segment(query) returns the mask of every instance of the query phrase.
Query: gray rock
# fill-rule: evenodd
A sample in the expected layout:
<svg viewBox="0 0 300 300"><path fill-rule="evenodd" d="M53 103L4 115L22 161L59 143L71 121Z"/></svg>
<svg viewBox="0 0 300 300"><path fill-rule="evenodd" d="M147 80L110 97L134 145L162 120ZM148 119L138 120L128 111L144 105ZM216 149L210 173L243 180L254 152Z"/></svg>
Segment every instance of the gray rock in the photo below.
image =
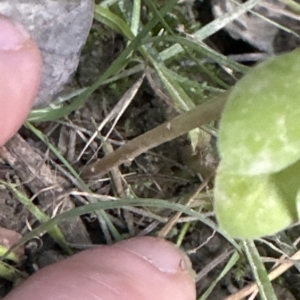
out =
<svg viewBox="0 0 300 300"><path fill-rule="evenodd" d="M74 73L78 65L80 52L87 38L93 19L93 0L0 0L0 14L8 16L21 23L31 34L37 43L42 53L43 61L43 70L42 81L36 102L35 107L41 107L45 106L62 90L64 85L68 82Z"/></svg>
<svg viewBox="0 0 300 300"><path fill-rule="evenodd" d="M299 14L291 10L283 1L273 0L261 0L253 9L251 14L250 12L246 13L229 23L224 29L235 39L242 39L258 49L265 52L268 56L277 53L290 51L300 46L300 41ZM212 10L215 18L222 17L225 13L234 12L239 7L239 3L243 3L246 1L239 0L235 2L230 0L212 0ZM287 30L280 29L279 25L275 27L275 23L279 23L282 28L287 28ZM293 34L289 31L292 30Z"/></svg>
<svg viewBox="0 0 300 300"><path fill-rule="evenodd" d="M274 52L272 44L275 37L278 31L278 28L264 19L255 14L249 13L245 13L228 24L224 29L235 39L241 39L255 47L271 55ZM222 17L225 14L230 12L232 13L237 10L242 0L235 2L228 0L213 0L212 5L212 10L215 17L216 18ZM254 7L252 11L258 13L266 18L270 18L268 11L264 9L264 4L269 0L262 0L259 4Z"/></svg>

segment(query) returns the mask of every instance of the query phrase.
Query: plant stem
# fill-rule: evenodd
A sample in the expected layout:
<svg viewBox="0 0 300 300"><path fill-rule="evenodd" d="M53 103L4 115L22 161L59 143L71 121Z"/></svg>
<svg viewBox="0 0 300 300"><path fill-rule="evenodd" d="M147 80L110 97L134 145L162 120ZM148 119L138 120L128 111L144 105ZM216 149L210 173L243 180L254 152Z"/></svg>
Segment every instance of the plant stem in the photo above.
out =
<svg viewBox="0 0 300 300"><path fill-rule="evenodd" d="M83 168L82 176L85 178L98 178L109 171L111 168L116 167L124 163L130 163L136 157L152 148L174 139L186 133L195 128L199 127L212 121L219 119L227 99L229 91L227 91L204 103L187 112L176 117L172 120L164 123L130 141L113 152L107 155L94 163Z"/></svg>

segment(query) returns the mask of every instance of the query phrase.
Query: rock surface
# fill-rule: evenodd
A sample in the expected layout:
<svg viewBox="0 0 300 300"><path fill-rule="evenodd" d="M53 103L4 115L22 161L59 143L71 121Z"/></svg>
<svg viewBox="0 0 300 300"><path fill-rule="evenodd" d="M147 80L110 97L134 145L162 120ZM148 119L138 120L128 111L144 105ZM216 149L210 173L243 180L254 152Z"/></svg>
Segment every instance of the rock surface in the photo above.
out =
<svg viewBox="0 0 300 300"><path fill-rule="evenodd" d="M287 51L288 52L300 46L299 32L299 15L291 10L291 8L282 1L272 0L262 0L252 9L252 13L248 12L228 24L224 29L235 39L239 39L243 40L261 51L265 52L270 55ZM231 13L237 10L240 4L244 3L246 1L239 0L235 2L230 0L212 0L211 2L213 14L215 18L220 18L227 13Z"/></svg>
<svg viewBox="0 0 300 300"><path fill-rule="evenodd" d="M93 19L93 0L0 0L0 14L8 16L21 23L31 34L37 43L42 53L43 63L43 70L42 81L36 101L35 107L42 107L47 105L62 89L64 85L68 82L78 66L80 52L87 38Z"/></svg>

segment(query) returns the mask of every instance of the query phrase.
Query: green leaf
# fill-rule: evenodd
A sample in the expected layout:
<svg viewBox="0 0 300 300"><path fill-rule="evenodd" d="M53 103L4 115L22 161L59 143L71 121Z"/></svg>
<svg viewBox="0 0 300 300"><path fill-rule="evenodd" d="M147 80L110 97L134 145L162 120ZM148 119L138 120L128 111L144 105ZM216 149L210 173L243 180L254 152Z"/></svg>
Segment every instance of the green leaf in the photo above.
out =
<svg viewBox="0 0 300 300"><path fill-rule="evenodd" d="M291 165L300 159L300 107L299 103L300 85L299 75L300 59L300 49L268 60L249 71L235 86L230 95L220 123L219 148L224 167L234 173L244 175L257 175L277 172Z"/></svg>
<svg viewBox="0 0 300 300"><path fill-rule="evenodd" d="M300 173L300 161L298 161L289 167L277 173L273 174L272 174L271 178L273 181L277 186L286 199L291 199L295 200L299 191L300 187L300 181L299 177Z"/></svg>
<svg viewBox="0 0 300 300"><path fill-rule="evenodd" d="M294 211L297 211L298 215L298 219L299 221L300 211L300 160L295 163L287 168L277 173L271 175L271 179L278 188L285 199L286 202L289 203L295 202L295 206L291 207Z"/></svg>
<svg viewBox="0 0 300 300"><path fill-rule="evenodd" d="M228 173L222 168L219 169L216 179L214 192L215 198L215 207L217 219L219 223L220 228L229 235L235 238L248 239L256 238L273 234L285 228L298 218L295 205L295 199L291 199L287 200L283 195L269 175L248 176L244 176Z"/></svg>

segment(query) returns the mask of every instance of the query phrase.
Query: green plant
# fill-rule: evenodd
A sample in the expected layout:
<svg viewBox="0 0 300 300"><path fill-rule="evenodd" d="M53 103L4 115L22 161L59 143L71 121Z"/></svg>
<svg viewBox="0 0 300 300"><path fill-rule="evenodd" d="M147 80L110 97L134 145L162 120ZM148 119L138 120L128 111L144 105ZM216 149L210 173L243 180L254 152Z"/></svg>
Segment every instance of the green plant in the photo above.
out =
<svg viewBox="0 0 300 300"><path fill-rule="evenodd" d="M300 133L299 123L300 109L298 100L299 90L299 76L300 54L298 49L290 53L278 56L270 59L254 68L236 84L230 95L221 120L219 138L219 148L221 159L215 186L215 206L218 220L221 228L231 236L239 238L255 238L276 233L299 219L298 205L300 195L299 191Z"/></svg>

